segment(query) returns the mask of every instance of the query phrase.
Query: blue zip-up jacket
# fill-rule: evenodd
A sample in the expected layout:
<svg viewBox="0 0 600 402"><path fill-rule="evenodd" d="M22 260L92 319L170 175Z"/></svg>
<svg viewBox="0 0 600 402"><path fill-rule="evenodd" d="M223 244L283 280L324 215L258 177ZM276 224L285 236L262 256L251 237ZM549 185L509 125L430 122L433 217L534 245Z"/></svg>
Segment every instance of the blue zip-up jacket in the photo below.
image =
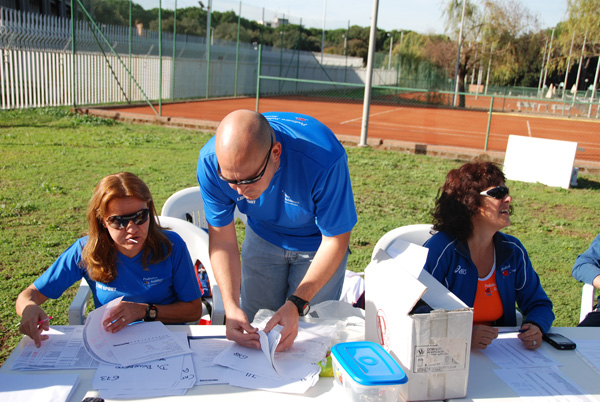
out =
<svg viewBox="0 0 600 402"><path fill-rule="evenodd" d="M515 307L516 303L524 317L524 322L534 323L545 333L549 330L554 320L554 314L552 310L552 303L541 286L539 277L533 268L525 248L517 238L497 231L493 238L496 254L496 281L503 307L504 316L492 324L496 326L517 326ZM443 232L438 232L423 245L429 249L425 269L466 304L473 308L478 282L478 271L471 258L467 243L459 240L450 234Z"/></svg>

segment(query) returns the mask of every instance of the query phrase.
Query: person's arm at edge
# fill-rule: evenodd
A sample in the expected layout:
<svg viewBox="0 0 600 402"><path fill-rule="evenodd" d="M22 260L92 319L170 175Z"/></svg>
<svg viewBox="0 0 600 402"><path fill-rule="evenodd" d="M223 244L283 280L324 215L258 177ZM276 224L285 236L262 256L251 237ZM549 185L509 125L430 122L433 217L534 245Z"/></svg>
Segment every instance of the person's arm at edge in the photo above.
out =
<svg viewBox="0 0 600 402"><path fill-rule="evenodd" d="M251 326L239 303L241 280L241 263L234 221L224 227L215 227L209 224L209 252L211 265L222 295L226 316L226 330L227 338L241 345L260 349L259 337L257 329Z"/></svg>
<svg viewBox="0 0 600 402"><path fill-rule="evenodd" d="M577 257L574 263L571 274L575 279L581 282L592 284L595 288L600 289L600 235L598 235L592 242L588 249Z"/></svg>
<svg viewBox="0 0 600 402"><path fill-rule="evenodd" d="M303 300L310 301L329 280L338 268L348 249L351 232L347 232L336 236L323 236L321 244L306 274L293 294ZM276 351L283 351L289 349L293 344L298 332L298 322L299 314L296 305L289 301L287 301L274 315L267 323L264 330L268 332L278 324L282 325L284 328L281 333L281 339Z"/></svg>
<svg viewBox="0 0 600 402"><path fill-rule="evenodd" d="M36 346L40 347L42 341L48 339L48 335L41 335L41 331L49 329L48 316L40 306L49 299L41 293L32 283L18 295L15 306L17 314L22 318L19 329L22 333L32 338Z"/></svg>

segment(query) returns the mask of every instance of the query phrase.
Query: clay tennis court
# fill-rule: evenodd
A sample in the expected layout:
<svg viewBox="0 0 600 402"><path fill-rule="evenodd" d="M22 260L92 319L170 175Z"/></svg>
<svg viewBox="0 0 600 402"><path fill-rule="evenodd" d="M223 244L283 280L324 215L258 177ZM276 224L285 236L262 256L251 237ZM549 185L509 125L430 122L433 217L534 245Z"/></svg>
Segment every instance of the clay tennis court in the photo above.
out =
<svg viewBox="0 0 600 402"><path fill-rule="evenodd" d="M401 107L386 105L371 105L370 111L368 136L369 144L391 140L413 143L416 147L441 146L463 148L484 153L489 115L486 111L457 110L440 108ZM491 122L487 151L505 152L509 134L577 142L580 149L576 156L576 164L600 163L600 121L576 119L558 116L539 116L534 114L500 113L494 112ZM362 121L362 103L340 103L286 99L260 98L259 112L276 111L296 112L313 116L331 128L336 135L360 138ZM189 126L194 126L193 121L202 121L213 127L228 113L237 109L256 109L256 98L237 98L235 99L207 100L162 104L160 120L163 124L173 118L189 120ZM111 113L117 113L119 117L137 116L134 120L146 117L151 121L156 119L154 111L148 106L110 108Z"/></svg>

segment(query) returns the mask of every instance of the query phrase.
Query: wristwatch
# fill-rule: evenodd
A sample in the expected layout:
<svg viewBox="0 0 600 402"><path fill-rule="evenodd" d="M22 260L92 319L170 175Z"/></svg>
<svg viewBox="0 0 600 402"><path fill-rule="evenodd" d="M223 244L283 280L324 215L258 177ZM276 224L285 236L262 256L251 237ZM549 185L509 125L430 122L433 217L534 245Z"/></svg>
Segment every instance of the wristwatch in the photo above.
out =
<svg viewBox="0 0 600 402"><path fill-rule="evenodd" d="M146 315L145 313L144 321L155 321L158 315L158 311L156 306L153 304L148 304L146 310Z"/></svg>
<svg viewBox="0 0 600 402"><path fill-rule="evenodd" d="M310 310L310 306L309 302L302 299L294 295L292 295L287 298L287 300L292 302L297 308L298 310L299 316L305 316Z"/></svg>

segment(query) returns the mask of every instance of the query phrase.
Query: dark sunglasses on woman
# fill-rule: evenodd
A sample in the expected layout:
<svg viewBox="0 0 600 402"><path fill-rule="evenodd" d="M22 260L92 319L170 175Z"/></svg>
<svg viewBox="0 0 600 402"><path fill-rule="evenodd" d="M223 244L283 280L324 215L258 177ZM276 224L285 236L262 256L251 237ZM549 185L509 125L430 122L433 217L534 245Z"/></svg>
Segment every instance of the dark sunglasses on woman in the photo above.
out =
<svg viewBox="0 0 600 402"><path fill-rule="evenodd" d="M509 188L505 186L496 186L494 188L480 192L480 195L486 196L501 200L505 198L509 193Z"/></svg>
<svg viewBox="0 0 600 402"><path fill-rule="evenodd" d="M106 219L108 225L115 229L121 230L126 228L131 220L134 224L139 226L146 223L149 217L149 209L142 209L130 215L111 216Z"/></svg>

